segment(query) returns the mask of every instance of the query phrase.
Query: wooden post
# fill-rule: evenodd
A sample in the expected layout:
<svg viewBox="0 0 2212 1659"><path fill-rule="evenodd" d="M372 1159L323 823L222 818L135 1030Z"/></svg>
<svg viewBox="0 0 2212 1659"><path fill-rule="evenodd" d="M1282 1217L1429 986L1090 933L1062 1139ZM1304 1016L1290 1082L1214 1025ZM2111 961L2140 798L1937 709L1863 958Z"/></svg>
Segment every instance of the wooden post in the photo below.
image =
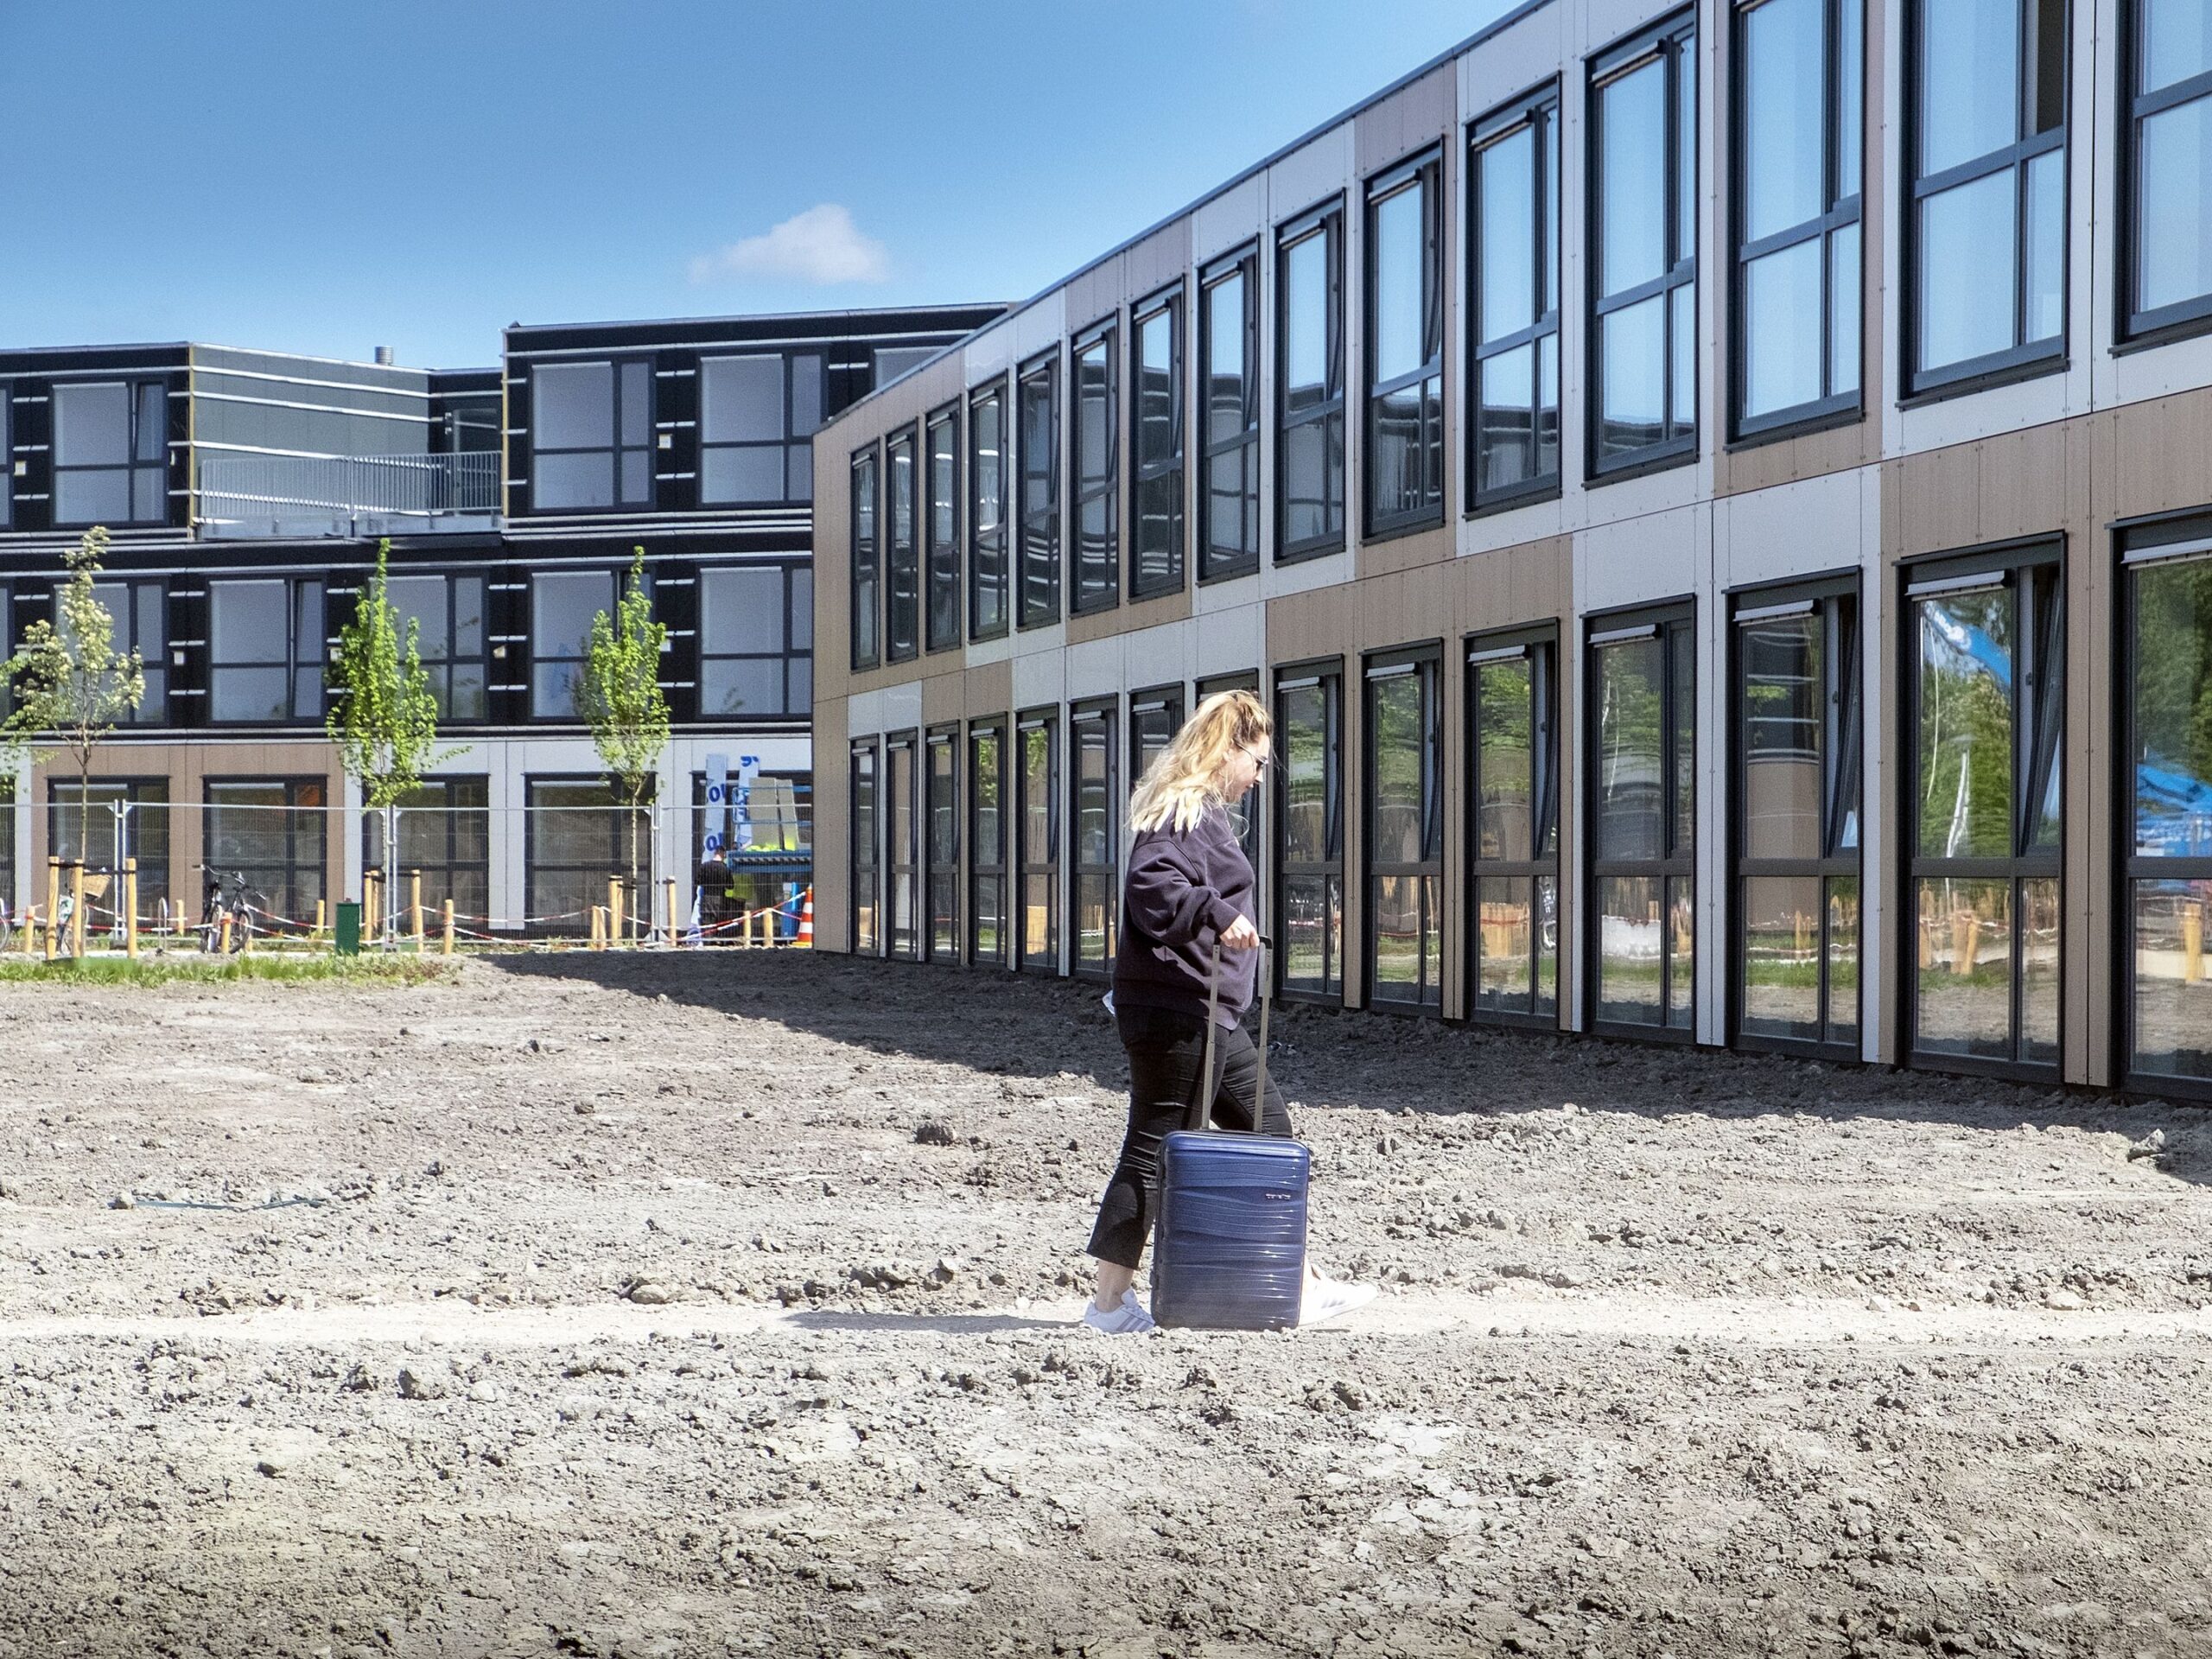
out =
<svg viewBox="0 0 2212 1659"><path fill-rule="evenodd" d="M450 957L454 951L455 925L454 899L448 895L442 903L442 954Z"/></svg>
<svg viewBox="0 0 2212 1659"><path fill-rule="evenodd" d="M2204 905L2200 901L2185 906L2181 913L2183 953L2183 982L2186 985L2202 982L2205 976L2204 952Z"/></svg>
<svg viewBox="0 0 2212 1659"><path fill-rule="evenodd" d="M315 902L315 915L311 938L320 940L325 933L327 920L327 900L319 898Z"/></svg>
<svg viewBox="0 0 2212 1659"><path fill-rule="evenodd" d="M70 881L72 901L69 954L73 957L81 958L85 953L85 916L84 865L80 860L70 864Z"/></svg>
<svg viewBox="0 0 2212 1659"><path fill-rule="evenodd" d="M412 919L412 935L416 954L422 954L424 944L424 915L421 893L421 874L419 870L410 871L410 909Z"/></svg>
<svg viewBox="0 0 2212 1659"><path fill-rule="evenodd" d="M232 930L232 918L226 910L221 917L219 930L219 951L226 956L230 955Z"/></svg>
<svg viewBox="0 0 2212 1659"><path fill-rule="evenodd" d="M590 906L590 948L595 950L605 949L604 918L605 912L602 906Z"/></svg>
<svg viewBox="0 0 2212 1659"><path fill-rule="evenodd" d="M622 938L624 916L622 886L620 877L610 877L608 883L608 895L607 912L609 918L608 932L610 943L618 946Z"/></svg>
<svg viewBox="0 0 2212 1659"><path fill-rule="evenodd" d="M46 934L44 944L44 957L50 962L56 957L59 949L58 929L60 899L60 861L58 856L50 856L45 912Z"/></svg>
<svg viewBox="0 0 2212 1659"><path fill-rule="evenodd" d="M139 956L138 898L137 861L134 855L125 858L124 875L126 957L135 961Z"/></svg>
<svg viewBox="0 0 2212 1659"><path fill-rule="evenodd" d="M677 944L676 883L673 878L664 878L664 906L666 925L664 942L671 949Z"/></svg>
<svg viewBox="0 0 2212 1659"><path fill-rule="evenodd" d="M363 887L363 936L365 940L374 938L378 934L378 899L379 880L377 871L371 870L365 872Z"/></svg>

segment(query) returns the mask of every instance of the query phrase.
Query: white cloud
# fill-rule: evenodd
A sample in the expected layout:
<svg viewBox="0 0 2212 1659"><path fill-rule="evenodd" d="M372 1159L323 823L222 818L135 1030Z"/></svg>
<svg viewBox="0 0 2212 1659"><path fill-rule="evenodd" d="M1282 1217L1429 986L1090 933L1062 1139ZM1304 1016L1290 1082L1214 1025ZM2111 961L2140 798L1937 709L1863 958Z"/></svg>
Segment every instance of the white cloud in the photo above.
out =
<svg viewBox="0 0 2212 1659"><path fill-rule="evenodd" d="M690 262L690 278L697 284L741 275L780 276L817 285L885 282L890 275L887 251L882 243L861 232L848 209L839 204L824 202L776 225L764 233L742 239Z"/></svg>

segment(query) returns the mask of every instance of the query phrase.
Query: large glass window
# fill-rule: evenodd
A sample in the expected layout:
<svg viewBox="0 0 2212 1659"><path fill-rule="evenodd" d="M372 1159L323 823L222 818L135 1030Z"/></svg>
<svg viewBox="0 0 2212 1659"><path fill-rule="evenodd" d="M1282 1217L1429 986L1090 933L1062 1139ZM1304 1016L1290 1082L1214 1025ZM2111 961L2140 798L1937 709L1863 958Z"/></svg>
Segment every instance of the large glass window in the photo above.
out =
<svg viewBox="0 0 2212 1659"><path fill-rule="evenodd" d="M325 899L328 806L327 782L315 779L207 781L206 861L222 878L242 877L258 931L308 932L315 925L316 904Z"/></svg>
<svg viewBox="0 0 2212 1659"><path fill-rule="evenodd" d="M1009 611L1007 510L1007 492L1006 391L1001 380L970 393L969 406L968 493L969 507L969 637L978 640L999 638L1007 632Z"/></svg>
<svg viewBox="0 0 2212 1659"><path fill-rule="evenodd" d="M1072 797L1071 849L1073 881L1073 972L1088 976L1109 976L1113 963L1119 902L1119 769L1113 709L1109 707L1073 709L1069 721Z"/></svg>
<svg viewBox="0 0 2212 1659"><path fill-rule="evenodd" d="M608 905L610 880L628 881L632 846L639 858L639 880L652 893L652 838L649 807L632 811L602 777L588 779L525 778L525 926L534 931L579 935L589 931L591 909ZM639 912L634 896L625 899L626 910L649 926L651 912Z"/></svg>
<svg viewBox="0 0 2212 1659"><path fill-rule="evenodd" d="M540 719L572 720L578 718L576 693L594 619L601 614L613 615L617 579L612 571L601 570L540 570L531 577L532 714Z"/></svg>
<svg viewBox="0 0 2212 1659"><path fill-rule="evenodd" d="M0 379L0 528L12 527L13 474L12 414L13 383ZM12 894L11 886L1 891Z"/></svg>
<svg viewBox="0 0 2212 1659"><path fill-rule="evenodd" d="M103 869L119 869L124 859L137 859L141 921L155 918L166 901L173 912L198 916L197 897L172 886L170 784L167 778L94 779L86 785L77 779L48 777L48 845L49 855ZM106 926L119 912L121 889L111 884L109 899L96 908L86 925ZM10 791L0 802L0 832L12 850L15 798ZM0 893L13 900L13 886L0 886Z"/></svg>
<svg viewBox="0 0 2212 1659"><path fill-rule="evenodd" d="M929 734L926 742L924 810L926 865L927 957L934 962L957 963L960 960L960 846L957 781L960 737L957 728Z"/></svg>
<svg viewBox="0 0 2212 1659"><path fill-rule="evenodd" d="M875 667L880 661L881 626L880 556L878 520L879 451L874 445L852 457L849 531L851 665L855 671Z"/></svg>
<svg viewBox="0 0 2212 1659"><path fill-rule="evenodd" d="M963 576L959 504L959 407L956 404L931 413L925 423L925 516L927 588L925 649L933 652L959 646L962 636Z"/></svg>
<svg viewBox="0 0 2212 1659"><path fill-rule="evenodd" d="M533 505L539 510L589 510L652 505L652 369L645 359L537 365L532 370L531 487Z"/></svg>
<svg viewBox="0 0 2212 1659"><path fill-rule="evenodd" d="M2055 548L2031 563L1916 568L1906 594L1917 663L1912 694L1911 877L1916 931L1911 1051L1916 1056L2054 1069L2059 1058L2059 924L2061 902L2063 610L2061 568Z"/></svg>
<svg viewBox="0 0 2212 1659"><path fill-rule="evenodd" d="M480 777L428 779L407 791L397 804L393 866L397 883L389 901L395 914L410 900L411 876L419 874L426 929L436 929L446 900L452 899L459 925L480 929L490 925L488 887L490 822L488 779ZM364 868L381 870L385 864L385 815L372 810L362 816Z"/></svg>
<svg viewBox="0 0 2212 1659"><path fill-rule="evenodd" d="M1131 491L1132 540L1130 582L1131 597L1140 598L1180 589L1184 573L1184 461L1185 448L1183 300L1180 287L1136 308L1131 324L1131 372L1135 392Z"/></svg>
<svg viewBox="0 0 2212 1659"><path fill-rule="evenodd" d="M111 620L111 648L119 656L138 652L143 677L143 695L136 709L123 716L123 723L146 726L163 725L167 717L168 653L165 582L157 579L101 581L94 584L92 594ZM60 588L57 584L54 615L65 635L67 620L58 603ZM320 619L316 621L316 643L320 640Z"/></svg>
<svg viewBox="0 0 2212 1659"><path fill-rule="evenodd" d="M1057 357L1049 355L1024 366L1017 384L1019 445L1020 620L1024 627L1056 623L1060 618L1059 454Z"/></svg>
<svg viewBox="0 0 2212 1659"><path fill-rule="evenodd" d="M2127 548L2126 591L2129 830L2125 846L2127 913L2133 917L2133 969L2128 1001L2128 1071L2135 1077L2212 1089L2212 976L2207 970L2208 923L2212 923L2212 524L2160 527Z"/></svg>
<svg viewBox="0 0 2212 1659"><path fill-rule="evenodd" d="M1470 1011L1478 1017L1520 1018L1550 1026L1557 1022L1560 912L1555 639L1548 632L1482 637L1470 643L1468 660L1471 747L1472 994Z"/></svg>
<svg viewBox="0 0 2212 1659"><path fill-rule="evenodd" d="M399 617L402 639L410 621L416 627L416 648L442 720L464 721L485 720L487 662L485 623L485 580L479 575L389 575L386 588L387 599Z"/></svg>
<svg viewBox="0 0 2212 1659"><path fill-rule="evenodd" d="M2202 0L2133 0L2122 9L2128 49L2123 54L2125 224L2120 334L2125 338L2212 316L2212 20Z"/></svg>
<svg viewBox="0 0 2212 1659"><path fill-rule="evenodd" d="M1680 611L1645 620L1610 620L1591 635L1589 657L1592 725L1593 910L1589 959L1594 966L1594 1009L1597 1026L1689 1037L1694 1022L1696 652L1689 613Z"/></svg>
<svg viewBox="0 0 2212 1659"><path fill-rule="evenodd" d="M1750 0L1736 8L1735 207L1737 245L1735 424L1738 432L1752 434L1857 405L1860 378L1860 161L1862 151L1863 0Z"/></svg>
<svg viewBox="0 0 2212 1659"><path fill-rule="evenodd" d="M698 712L701 719L776 717L806 715L811 709L812 575L806 565L778 563L704 568L698 573L699 632Z"/></svg>
<svg viewBox="0 0 2212 1659"><path fill-rule="evenodd" d="M2066 0L1915 0L1910 92L1907 391L1915 391L2061 355L2064 327Z"/></svg>
<svg viewBox="0 0 2212 1659"><path fill-rule="evenodd" d="M1736 726L1734 965L1737 1033L1742 1037L1832 1048L1855 1058L1859 1042L1861 747L1858 607L1855 584L1824 591L1750 597L1736 612L1732 654Z"/></svg>
<svg viewBox="0 0 2212 1659"><path fill-rule="evenodd" d="M1129 715L1130 775L1132 790L1143 779L1154 761L1167 750L1183 720L1183 690L1179 685L1134 691L1131 695Z"/></svg>
<svg viewBox="0 0 2212 1659"><path fill-rule="evenodd" d="M1440 183L1442 158L1434 154L1389 173L1369 185L1366 222L1367 284L1366 336L1367 407L1363 456L1367 528L1370 533L1441 521L1444 498L1442 207Z"/></svg>
<svg viewBox="0 0 2212 1659"><path fill-rule="evenodd" d="M1695 442L1697 381L1696 55L1694 16L1686 16L1596 59L1592 67L1592 136L1595 202L1589 231L1595 302L1592 319L1592 476L1693 451Z"/></svg>
<svg viewBox="0 0 2212 1659"><path fill-rule="evenodd" d="M887 659L893 664L911 660L917 655L920 597L917 529L915 434L911 427L895 433L887 443Z"/></svg>
<svg viewBox="0 0 2212 1659"><path fill-rule="evenodd" d="M1058 969L1058 905L1059 878L1059 789L1057 717L1050 713L1021 715L1018 726L1018 866L1021 968L1052 972Z"/></svg>
<svg viewBox="0 0 2212 1659"><path fill-rule="evenodd" d="M1374 1007L1436 1011L1440 1007L1442 830L1441 710L1437 691L1439 661L1433 657L1371 664L1367 671L1368 802L1368 966L1370 1002Z"/></svg>
<svg viewBox="0 0 2212 1659"><path fill-rule="evenodd" d="M886 741L884 779L887 869L887 930L889 956L911 960L919 960L923 934L919 923L921 849L918 844L917 810L918 760L916 734L910 733L891 735Z"/></svg>
<svg viewBox="0 0 2212 1659"><path fill-rule="evenodd" d="M59 526L161 524L168 519L167 389L162 380L59 383L52 387L54 521Z"/></svg>
<svg viewBox="0 0 2212 1659"><path fill-rule="evenodd" d="M772 353L702 358L699 365L700 404L699 486L701 503L764 505L809 503L812 498L812 435L823 422L823 359L817 353Z"/></svg>
<svg viewBox="0 0 2212 1659"><path fill-rule="evenodd" d="M1468 472L1473 503L1478 508L1557 493L1560 480L1559 246L1560 111L1558 92L1553 87L1476 125L1470 137L1469 181L1471 224L1469 288L1474 318L1469 331L1473 416L1470 423Z"/></svg>
<svg viewBox="0 0 2212 1659"><path fill-rule="evenodd" d="M1199 495L1198 574L1201 580L1249 573L1256 569L1259 556L1259 425L1260 415L1257 250L1248 249L1211 268L1202 278L1199 305L1205 459L1205 474Z"/></svg>
<svg viewBox="0 0 2212 1659"><path fill-rule="evenodd" d="M1115 329L1108 324L1077 343L1073 353L1074 401L1071 442L1074 460L1075 562L1072 609L1077 613L1111 607L1118 602L1119 552L1117 476L1118 412Z"/></svg>
<svg viewBox="0 0 2212 1659"><path fill-rule="evenodd" d="M1007 788L1005 728L996 721L972 726L969 734L969 959L977 964L1007 965L1008 805Z"/></svg>
<svg viewBox="0 0 2212 1659"><path fill-rule="evenodd" d="M208 583L211 720L221 723L321 721L323 710L324 594L319 580L271 578L212 581Z"/></svg>
<svg viewBox="0 0 2212 1659"><path fill-rule="evenodd" d="M1283 994L1336 1001L1342 998L1344 890L1341 673L1333 668L1325 671L1290 671L1278 676L1276 688L1279 759L1276 785L1280 883L1278 978Z"/></svg>
<svg viewBox="0 0 2212 1659"><path fill-rule="evenodd" d="M856 954L876 956L880 950L880 823L877 787L878 747L873 740L852 746L850 763L851 801L850 877L852 950Z"/></svg>
<svg viewBox="0 0 2212 1659"><path fill-rule="evenodd" d="M1277 245L1277 339L1276 558L1283 560L1338 550L1344 545L1345 493L1341 210L1332 204L1283 226Z"/></svg>

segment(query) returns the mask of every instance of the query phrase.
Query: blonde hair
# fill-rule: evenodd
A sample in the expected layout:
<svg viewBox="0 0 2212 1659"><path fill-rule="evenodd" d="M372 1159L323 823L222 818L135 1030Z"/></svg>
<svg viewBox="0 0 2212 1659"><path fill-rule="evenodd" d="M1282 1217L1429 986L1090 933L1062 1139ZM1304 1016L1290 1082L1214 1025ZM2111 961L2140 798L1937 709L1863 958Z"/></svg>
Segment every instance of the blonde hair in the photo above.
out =
<svg viewBox="0 0 2212 1659"><path fill-rule="evenodd" d="M1249 690L1233 690L1206 696L1176 734L1166 750L1154 760L1130 798L1128 810L1131 830L1140 833L1170 825L1179 833L1194 828L1209 805L1224 804L1216 783L1232 751L1271 740L1272 722L1259 698Z"/></svg>

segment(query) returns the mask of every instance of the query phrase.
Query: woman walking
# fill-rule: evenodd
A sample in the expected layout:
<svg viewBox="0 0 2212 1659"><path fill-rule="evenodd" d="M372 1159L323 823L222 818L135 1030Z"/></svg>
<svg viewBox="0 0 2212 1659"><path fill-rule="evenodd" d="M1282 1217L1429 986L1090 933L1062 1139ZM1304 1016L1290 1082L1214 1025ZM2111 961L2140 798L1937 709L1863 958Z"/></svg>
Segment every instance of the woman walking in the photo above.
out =
<svg viewBox="0 0 2212 1659"><path fill-rule="evenodd" d="M1237 690L1207 697L1143 777L1129 803L1133 841L1123 891L1111 1003L1131 1070L1128 1128L1088 1247L1099 1263L1096 1293L1082 1317L1090 1328L1115 1334L1148 1332L1155 1323L1134 1291L1134 1278L1157 1211L1161 1141L1185 1123L1204 1064L1210 981L1218 961L1217 1066L1211 1116L1229 1128L1250 1130L1257 1112L1268 1133L1287 1136L1292 1128L1284 1100L1270 1079L1263 1103L1256 1098L1262 1059L1240 1021L1254 999L1260 957L1254 874L1227 810L1255 785L1270 760L1271 721L1255 695ZM1375 1287L1332 1282L1307 1266L1300 1323L1334 1318L1373 1299Z"/></svg>

